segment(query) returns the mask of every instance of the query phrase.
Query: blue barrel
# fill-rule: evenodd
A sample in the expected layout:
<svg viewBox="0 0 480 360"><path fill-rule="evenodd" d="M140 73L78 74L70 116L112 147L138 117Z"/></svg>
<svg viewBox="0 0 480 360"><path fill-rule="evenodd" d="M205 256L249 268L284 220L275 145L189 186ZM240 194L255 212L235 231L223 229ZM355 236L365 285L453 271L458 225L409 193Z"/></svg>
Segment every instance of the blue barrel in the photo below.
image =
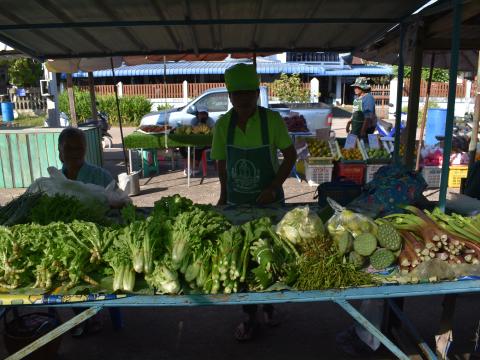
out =
<svg viewBox="0 0 480 360"><path fill-rule="evenodd" d="M445 131L447 110L445 109L431 108L433 109L428 109L427 116L427 120L425 134L425 145L434 145L439 142L436 138L436 136L445 136Z"/></svg>
<svg viewBox="0 0 480 360"><path fill-rule="evenodd" d="M13 121L14 119L13 107L13 103L11 102L2 102L1 105L2 120L5 122L9 121Z"/></svg>

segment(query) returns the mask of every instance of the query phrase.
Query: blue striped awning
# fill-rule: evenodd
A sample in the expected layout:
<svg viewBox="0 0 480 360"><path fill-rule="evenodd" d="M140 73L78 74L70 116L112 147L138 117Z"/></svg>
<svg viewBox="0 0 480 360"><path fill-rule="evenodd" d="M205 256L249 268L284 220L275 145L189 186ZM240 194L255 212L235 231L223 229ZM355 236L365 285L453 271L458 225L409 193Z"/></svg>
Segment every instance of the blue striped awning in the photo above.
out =
<svg viewBox="0 0 480 360"><path fill-rule="evenodd" d="M393 70L391 66L371 65L362 65L360 66L354 66L343 69L338 69L326 70L321 76L384 76L393 74Z"/></svg>
<svg viewBox="0 0 480 360"><path fill-rule="evenodd" d="M223 75L226 69L238 62L223 61L221 62L166 62L166 75ZM296 73L301 74L306 74L314 76L321 76L325 71L323 66L314 64L294 63L266 62L257 62L257 72L260 74L278 74L283 73L292 74ZM120 77L123 76L159 76L164 75L164 63L156 63L154 64L146 64L131 66L122 66L115 69L115 75ZM94 77L112 77L112 71L110 70L93 71ZM83 72L74 73L72 77L87 77L87 73Z"/></svg>

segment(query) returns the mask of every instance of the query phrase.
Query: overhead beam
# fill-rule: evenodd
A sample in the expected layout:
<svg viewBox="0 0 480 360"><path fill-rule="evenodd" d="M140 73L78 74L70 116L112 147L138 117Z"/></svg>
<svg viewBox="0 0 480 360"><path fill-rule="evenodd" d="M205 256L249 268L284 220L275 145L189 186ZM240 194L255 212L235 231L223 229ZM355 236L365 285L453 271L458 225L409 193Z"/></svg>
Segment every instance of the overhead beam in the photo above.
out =
<svg viewBox="0 0 480 360"><path fill-rule="evenodd" d="M402 19L396 18L313 18L309 19L301 18L280 18L258 19L200 19L156 20L133 20L111 21L76 22L60 10L55 9L49 0L35 0L62 21L58 23L17 24L15 25L0 25L0 31L28 30L37 29L71 29L115 27L158 26L195 26L216 24L221 25L240 25L263 24L267 25L280 24L397 24Z"/></svg>
<svg viewBox="0 0 480 360"><path fill-rule="evenodd" d="M51 0L35 0L38 5L39 5L56 17L58 19L64 23L74 23L74 19L69 16L65 11L61 10L57 5L52 3ZM86 41L90 43L95 47L105 53L109 53L109 49L85 30L78 27L69 27L76 30L75 31L79 36L83 37ZM28 24L25 26L29 26L32 24ZM41 27L37 29L42 29ZM49 29L48 28L43 29Z"/></svg>

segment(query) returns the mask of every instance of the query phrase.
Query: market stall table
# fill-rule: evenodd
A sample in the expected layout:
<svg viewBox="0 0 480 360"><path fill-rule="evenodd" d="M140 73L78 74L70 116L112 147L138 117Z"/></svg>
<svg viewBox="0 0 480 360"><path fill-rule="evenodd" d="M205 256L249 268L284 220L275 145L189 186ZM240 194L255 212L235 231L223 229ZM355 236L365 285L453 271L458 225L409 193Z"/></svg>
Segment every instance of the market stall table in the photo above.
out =
<svg viewBox="0 0 480 360"><path fill-rule="evenodd" d="M88 309L33 342L23 349L7 358L8 360L21 359L42 346L60 336L97 313L104 307L169 307L262 304L316 302L331 301L337 304L357 322L362 325L396 356L400 359L410 359L403 351L372 324L355 308L351 305L350 300L384 299L408 297L442 295L480 292L480 280L467 280L420 284L402 285L388 285L369 287L325 290L319 291L287 291L269 292L208 295L196 294L168 296L162 295L72 295L65 296L57 295L11 295L5 294L0 296L0 304L6 307L76 307ZM401 320L405 328L414 338L422 352L428 359L437 359L436 355L420 337L413 325L403 313L389 299L388 304Z"/></svg>
<svg viewBox="0 0 480 360"><path fill-rule="evenodd" d="M132 164L132 150L137 149L142 151L145 149L163 149L183 147L187 147L187 185L190 186L190 151L191 147L203 147L212 145L213 135L194 134L192 135L160 134L147 134L139 132L135 132L125 137L124 143L129 152L130 173L133 171Z"/></svg>

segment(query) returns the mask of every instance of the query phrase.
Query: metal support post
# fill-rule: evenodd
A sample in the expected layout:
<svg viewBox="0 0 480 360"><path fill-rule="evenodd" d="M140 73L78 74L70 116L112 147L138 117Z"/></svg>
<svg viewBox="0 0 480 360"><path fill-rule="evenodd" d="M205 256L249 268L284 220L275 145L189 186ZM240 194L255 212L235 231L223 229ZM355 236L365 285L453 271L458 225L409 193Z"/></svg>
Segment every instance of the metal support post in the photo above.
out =
<svg viewBox="0 0 480 360"><path fill-rule="evenodd" d="M413 169L414 165L415 156L414 156L418 123L418 115L420 96L421 79L423 59L423 53L425 32L423 27L419 27L417 31L414 51L412 61L412 68L410 80L410 87L407 118L407 139L404 156L405 164L408 169Z"/></svg>
<svg viewBox="0 0 480 360"><path fill-rule="evenodd" d="M418 331L408 318L407 318L402 311L392 299L388 299L387 302L390 308L395 314L397 319L399 319L405 327L406 329L413 338L417 345L420 349L427 359L433 359L431 360L437 359L437 357L432 349L428 345L421 337Z"/></svg>
<svg viewBox="0 0 480 360"><path fill-rule="evenodd" d="M400 160L399 152L400 150L400 133L401 121L402 103L403 93L404 71L404 57L403 50L404 46L405 30L406 25L402 23L400 25L400 39L399 48L398 71L397 93L396 106L396 114L395 129L394 152L394 161L397 165Z"/></svg>
<svg viewBox="0 0 480 360"><path fill-rule="evenodd" d="M386 347L399 359L404 360L409 360L410 358L389 339L367 319L356 309L347 301L342 299L334 301L340 306L357 322L364 327L382 343Z"/></svg>
<svg viewBox="0 0 480 360"><path fill-rule="evenodd" d="M84 311L51 331L28 345L12 355L6 358L5 360L17 360L22 359L41 347L57 338L70 330L81 323L87 320L99 312L102 308L102 306L94 306Z"/></svg>
<svg viewBox="0 0 480 360"><path fill-rule="evenodd" d="M445 132L445 138L443 154L443 161L441 179L439 198L439 206L442 211L445 210L448 181L451 151L452 143L453 125L455 105L456 89L457 74L459 54L461 17L462 15L461 8L462 0L453 0L454 11L453 12L453 29L451 51L449 75L449 84L447 110L447 114Z"/></svg>

